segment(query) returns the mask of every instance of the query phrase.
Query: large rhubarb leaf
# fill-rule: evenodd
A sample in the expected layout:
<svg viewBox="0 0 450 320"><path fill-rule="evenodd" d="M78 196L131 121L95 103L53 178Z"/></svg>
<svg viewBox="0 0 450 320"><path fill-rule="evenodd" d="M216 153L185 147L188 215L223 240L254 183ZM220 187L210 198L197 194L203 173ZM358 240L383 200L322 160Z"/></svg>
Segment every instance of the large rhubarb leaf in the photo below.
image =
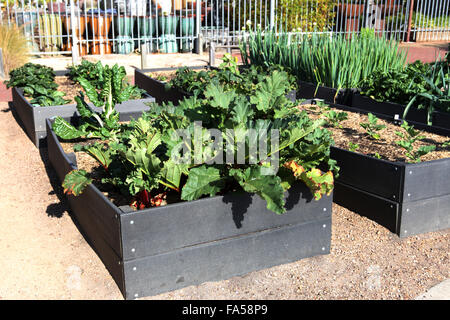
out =
<svg viewBox="0 0 450 320"><path fill-rule="evenodd" d="M267 112L272 109L276 109L285 104L286 100L285 94L288 88L289 84L286 73L284 72L274 71L271 75L267 77L264 81L259 84L255 94L251 96L250 101L253 104L255 104L257 109L264 112Z"/></svg>
<svg viewBox="0 0 450 320"><path fill-rule="evenodd" d="M84 170L73 170L66 175L62 185L66 194L72 194L76 196L80 195L88 185L92 183L92 179L89 177L88 173Z"/></svg>
<svg viewBox="0 0 450 320"><path fill-rule="evenodd" d="M266 200L268 209L278 214L282 214L286 211L284 207L285 203L284 198L284 191L280 177L273 175L262 175L262 166L253 166L244 170L240 169L231 169L229 173L233 177L235 178L245 191L258 194L261 197Z"/></svg>
<svg viewBox="0 0 450 320"><path fill-rule="evenodd" d="M223 188L225 180L221 177L219 169L213 167L201 166L190 170L188 179L182 190L181 198L184 200L194 200L199 198L204 195L208 195L213 196Z"/></svg>
<svg viewBox="0 0 450 320"><path fill-rule="evenodd" d="M209 98L211 106L219 108L228 109L229 105L236 95L235 91L234 90L225 92L222 88L224 87L218 84L212 83L207 86L205 91L204 93L205 97Z"/></svg>

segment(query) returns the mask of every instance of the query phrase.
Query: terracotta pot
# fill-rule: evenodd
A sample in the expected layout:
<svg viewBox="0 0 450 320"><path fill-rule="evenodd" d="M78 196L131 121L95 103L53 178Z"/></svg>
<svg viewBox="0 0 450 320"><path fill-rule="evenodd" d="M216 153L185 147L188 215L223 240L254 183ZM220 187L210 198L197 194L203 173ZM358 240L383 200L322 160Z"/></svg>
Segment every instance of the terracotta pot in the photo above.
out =
<svg viewBox="0 0 450 320"><path fill-rule="evenodd" d="M98 15L93 17L92 16L88 17L88 21L90 25L89 30L91 32L93 28L94 35L97 39L99 35L105 37L107 33L109 34L111 26L111 20L112 20L111 16Z"/></svg>
<svg viewBox="0 0 450 320"><path fill-rule="evenodd" d="M344 14L345 17L358 17L363 14L364 14L365 5L363 4L339 4L338 9L339 7L339 14Z"/></svg>
<svg viewBox="0 0 450 320"><path fill-rule="evenodd" d="M103 49L103 54L111 54L112 52L112 42L103 40L103 43L96 41L93 43L89 43L89 48L90 54L94 54L94 55L102 53L102 49Z"/></svg>
<svg viewBox="0 0 450 320"><path fill-rule="evenodd" d="M66 51L71 50L72 46L72 41L69 40L71 40L72 30L71 17L69 16L66 17L64 16L61 17L62 21L62 25L65 31L64 34L70 36L64 39L64 51ZM86 26L86 20L84 16L80 16L78 20L78 17L77 17L74 24L75 29L75 33L78 38L78 40L84 40L84 34Z"/></svg>

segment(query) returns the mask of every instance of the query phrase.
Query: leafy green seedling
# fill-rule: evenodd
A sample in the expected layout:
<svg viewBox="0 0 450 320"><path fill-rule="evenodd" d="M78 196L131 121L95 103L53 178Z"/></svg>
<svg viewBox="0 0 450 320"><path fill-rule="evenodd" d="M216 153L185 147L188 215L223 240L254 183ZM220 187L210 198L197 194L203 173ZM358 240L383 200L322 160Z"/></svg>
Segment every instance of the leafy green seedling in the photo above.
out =
<svg viewBox="0 0 450 320"><path fill-rule="evenodd" d="M396 131L395 134L403 139L395 142L395 143L406 150L406 155L410 162L416 163L421 161L421 157L435 150L436 146L435 145L421 146L416 150L414 150L414 144L418 141L422 140L426 137L419 135L419 131L416 131L412 125L408 125L408 124L405 120L401 126L405 131L405 132Z"/></svg>
<svg viewBox="0 0 450 320"><path fill-rule="evenodd" d="M376 116L369 112L368 117L369 122L365 123L360 123L360 126L365 129L366 133L373 139L378 140L381 138L378 132L386 127L385 125L377 124L378 120Z"/></svg>
<svg viewBox="0 0 450 320"><path fill-rule="evenodd" d="M342 128L340 122L348 119L348 114L345 112L337 112L333 110L332 110L324 114L327 119L328 124L336 128Z"/></svg>
<svg viewBox="0 0 450 320"><path fill-rule="evenodd" d="M374 155L375 158L379 159L383 158L381 156L377 151Z"/></svg>
<svg viewBox="0 0 450 320"><path fill-rule="evenodd" d="M355 144L351 142L349 142L348 147L349 151L355 152L359 147L359 144Z"/></svg>

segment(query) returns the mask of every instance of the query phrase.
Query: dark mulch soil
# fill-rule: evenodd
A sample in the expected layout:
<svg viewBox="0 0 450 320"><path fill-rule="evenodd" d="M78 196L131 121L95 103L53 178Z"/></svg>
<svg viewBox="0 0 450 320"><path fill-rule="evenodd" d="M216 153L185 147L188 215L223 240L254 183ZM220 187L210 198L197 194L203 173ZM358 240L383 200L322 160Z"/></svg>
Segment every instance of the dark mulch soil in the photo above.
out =
<svg viewBox="0 0 450 320"><path fill-rule="evenodd" d="M355 152L372 156L378 153L382 159L394 161L408 162L406 156L406 150L398 146L395 142L402 139L394 133L397 131L405 132L403 128L390 122L379 119L377 124L382 124L387 127L378 132L381 138L377 140L370 138L365 129L361 127L361 123L368 122L368 116L362 114L350 112L346 112L348 116L348 119L340 122L340 128L328 125L327 128L331 131L336 146L344 149L349 150L349 142L359 145ZM442 136L424 131L418 130L421 135L426 137L421 141L417 141L415 150L423 145L436 145L436 150L422 157L421 161L427 161L446 158L450 158L450 146L444 147L444 143L450 141L449 137ZM325 118L324 113L328 112L329 107L325 106L309 105L300 105L298 108L307 112L312 119ZM335 109L337 113L342 111Z"/></svg>

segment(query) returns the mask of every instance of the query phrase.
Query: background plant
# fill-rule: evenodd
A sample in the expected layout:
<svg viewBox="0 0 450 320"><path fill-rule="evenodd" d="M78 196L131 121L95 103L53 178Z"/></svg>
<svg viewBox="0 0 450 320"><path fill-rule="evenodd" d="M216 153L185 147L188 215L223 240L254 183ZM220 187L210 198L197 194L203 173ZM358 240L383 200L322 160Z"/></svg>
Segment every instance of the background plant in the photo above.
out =
<svg viewBox="0 0 450 320"><path fill-rule="evenodd" d="M3 59L4 67L4 71L7 75L11 70L18 68L27 62L29 58L29 52L30 52L27 40L23 33L23 28L20 28L15 25L2 24L0 27L0 48L2 48Z"/></svg>
<svg viewBox="0 0 450 320"><path fill-rule="evenodd" d="M21 67L15 69L10 72L10 80L5 81L7 88L14 87L22 88L25 96L31 97L32 99L30 103L36 106L45 106L62 105L67 103L71 100L64 99L65 93L60 91L57 91L58 85L55 81L55 74L52 68L41 65L39 64L27 63Z"/></svg>
<svg viewBox="0 0 450 320"><path fill-rule="evenodd" d="M277 34L272 31L264 31L259 29L255 32L250 32L244 38L240 45L240 49L243 62L247 65L257 65L267 67L273 65L281 65L300 80L312 82L335 88L356 88L361 81L367 78L376 70L402 69L406 63L406 53L400 49L397 42L378 37L361 37L355 34L351 39L339 35L334 37L315 34L311 35L302 35L292 36L286 33Z"/></svg>

